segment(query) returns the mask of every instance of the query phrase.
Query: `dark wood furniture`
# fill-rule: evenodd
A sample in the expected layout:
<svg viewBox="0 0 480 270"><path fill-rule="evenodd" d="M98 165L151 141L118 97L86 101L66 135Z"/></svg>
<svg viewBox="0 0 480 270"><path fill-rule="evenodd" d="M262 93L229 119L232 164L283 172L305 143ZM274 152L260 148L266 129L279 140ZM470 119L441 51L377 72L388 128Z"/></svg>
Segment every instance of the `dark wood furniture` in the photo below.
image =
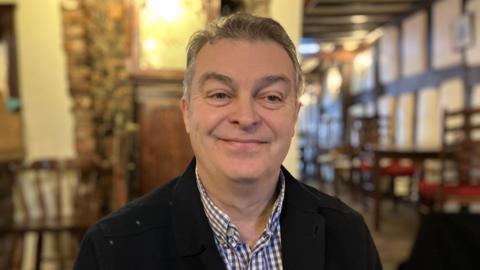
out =
<svg viewBox="0 0 480 270"><path fill-rule="evenodd" d="M421 180L419 189L420 201L423 205L427 205L431 210L438 211L443 211L443 207L446 202L450 201L458 203L464 210L468 210L469 204L476 202L480 202L480 108L469 108L455 111L445 111L443 117L443 134L442 138L443 150L441 154L441 164L440 183L434 183L427 180ZM452 153L448 156L446 152Z"/></svg>
<svg viewBox="0 0 480 270"><path fill-rule="evenodd" d="M19 202L21 218L12 219L0 226L0 235L5 235L10 238L12 243L9 254L8 269L21 269L24 239L27 233L34 233L38 235L36 245L35 269L40 269L43 261L50 260L56 263L58 269L69 269L76 255L78 245L83 234L100 216L99 208L102 204L98 187L98 178L102 171L92 160L41 160L26 166L19 162L10 162L6 163L13 182L13 191ZM47 233L55 237L56 257L44 257L44 238ZM66 235L72 238L67 245L61 240ZM69 209L65 205L70 205Z"/></svg>
<svg viewBox="0 0 480 270"><path fill-rule="evenodd" d="M372 115L374 116L353 118L352 128L358 135L358 147L352 147L352 157L354 161L352 163L352 176L358 178L357 190L366 195L374 193L374 178L372 177L374 168L374 153L371 149L377 145L394 145L393 127L390 117L385 115ZM393 198L396 207L399 197L395 192L395 180L402 176L406 176L411 177L415 172L415 166L410 163L401 161L397 158L388 160L381 167L381 175L387 177L389 182L389 188L383 195Z"/></svg>
<svg viewBox="0 0 480 270"><path fill-rule="evenodd" d="M23 149L16 149L11 151L0 151L0 227L4 226L9 223L13 220L14 212L12 192L13 180L12 172L9 168L8 164L15 162L20 162L24 159L24 154ZM8 253L10 249L9 246L11 243L11 238L5 236L0 233L0 269L8 269L5 266L10 257Z"/></svg>
<svg viewBox="0 0 480 270"><path fill-rule="evenodd" d="M180 107L180 100L183 92L181 78L175 77L168 79L164 79L153 76L135 76L136 88L136 116L139 127L139 163L138 196L165 184L173 178L182 173L192 158L193 154L188 135L185 130L183 119Z"/></svg>
<svg viewBox="0 0 480 270"><path fill-rule="evenodd" d="M380 230L381 210L382 191L381 190L381 178L384 170L380 165L380 160L385 159L407 159L412 160L416 168L420 168L423 161L427 159L434 159L439 158L442 149L429 147L409 146L400 146L392 145L388 146L374 145L370 148L373 154L373 173L372 177L374 182L373 190L374 194L374 213L373 215L375 230Z"/></svg>
<svg viewBox="0 0 480 270"><path fill-rule="evenodd" d="M8 68L7 73L8 79L9 95L12 97L19 98L20 94L19 93L18 81L17 70L16 40L14 19L15 5L11 4L0 4L0 40L6 43L8 47L7 50L8 58L7 60L8 64Z"/></svg>

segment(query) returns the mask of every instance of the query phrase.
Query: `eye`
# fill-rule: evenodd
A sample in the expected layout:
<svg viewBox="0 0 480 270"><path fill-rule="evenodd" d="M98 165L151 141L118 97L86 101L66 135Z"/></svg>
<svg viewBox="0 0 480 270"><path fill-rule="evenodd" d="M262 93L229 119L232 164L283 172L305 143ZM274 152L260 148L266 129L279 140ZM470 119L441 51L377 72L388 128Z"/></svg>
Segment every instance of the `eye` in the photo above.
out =
<svg viewBox="0 0 480 270"><path fill-rule="evenodd" d="M279 96L275 95L267 95L265 98L268 102L275 103L281 102L282 100L283 99Z"/></svg>
<svg viewBox="0 0 480 270"><path fill-rule="evenodd" d="M214 93L209 96L210 98L219 100L228 98L228 95L227 94L222 92L217 92L219 93Z"/></svg>
<svg viewBox="0 0 480 270"><path fill-rule="evenodd" d="M212 105L217 106L221 106L225 105L229 103L231 99L231 95L227 92L223 91L216 90L218 91L214 91L207 93L206 98L207 102Z"/></svg>
<svg viewBox="0 0 480 270"><path fill-rule="evenodd" d="M277 93L273 93L271 92L269 93L265 93L264 95L260 95L259 99L261 103L265 108L272 109L277 109L281 107L284 103L284 98L281 94Z"/></svg>

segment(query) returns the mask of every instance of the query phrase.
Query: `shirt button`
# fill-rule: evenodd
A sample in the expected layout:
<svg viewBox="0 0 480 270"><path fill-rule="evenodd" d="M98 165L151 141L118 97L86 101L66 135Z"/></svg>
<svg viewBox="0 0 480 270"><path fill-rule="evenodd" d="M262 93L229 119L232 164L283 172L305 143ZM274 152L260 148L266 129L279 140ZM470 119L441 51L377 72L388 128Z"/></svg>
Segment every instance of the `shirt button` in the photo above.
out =
<svg viewBox="0 0 480 270"><path fill-rule="evenodd" d="M229 244L234 248L236 247L236 242L234 238L229 237L228 240Z"/></svg>
<svg viewBox="0 0 480 270"><path fill-rule="evenodd" d="M235 233L233 228L229 228L227 231L227 236L232 237L234 237Z"/></svg>

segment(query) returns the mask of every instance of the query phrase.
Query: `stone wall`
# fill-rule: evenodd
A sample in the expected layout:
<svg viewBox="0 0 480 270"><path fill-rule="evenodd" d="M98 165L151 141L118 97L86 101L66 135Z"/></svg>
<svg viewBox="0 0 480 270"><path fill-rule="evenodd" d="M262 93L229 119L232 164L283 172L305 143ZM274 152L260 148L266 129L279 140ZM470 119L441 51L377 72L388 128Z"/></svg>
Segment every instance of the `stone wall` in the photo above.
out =
<svg viewBox="0 0 480 270"><path fill-rule="evenodd" d="M112 155L112 138L116 131L123 129L132 116L132 89L126 66L129 55L128 28L128 7L125 0L104 0L100 1L88 0L70 0L62 2L63 13L64 45L67 54L68 74L71 94L74 100L74 107L76 143L76 149L79 156L98 156L104 159L110 159Z"/></svg>

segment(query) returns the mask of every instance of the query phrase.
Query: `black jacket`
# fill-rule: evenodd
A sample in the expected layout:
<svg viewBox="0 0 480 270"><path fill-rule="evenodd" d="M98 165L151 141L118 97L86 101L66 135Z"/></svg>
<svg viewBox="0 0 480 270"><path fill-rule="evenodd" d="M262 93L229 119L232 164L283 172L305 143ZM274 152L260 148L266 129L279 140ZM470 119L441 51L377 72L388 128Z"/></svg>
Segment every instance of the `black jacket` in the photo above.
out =
<svg viewBox="0 0 480 270"><path fill-rule="evenodd" d="M130 269L141 270L166 269L171 270L178 269L213 270L226 268L216 248L212 231L205 215L195 180L195 161L193 161L182 176L177 178L167 185L152 192L128 204L123 208L102 219L88 231L81 244L80 250L75 266L75 270L115 270ZM282 167L286 182L285 196L281 216L281 237L283 268L290 270L314 269L323 270L365 270L382 269L376 249L362 217L337 199L324 194L297 181Z"/></svg>

